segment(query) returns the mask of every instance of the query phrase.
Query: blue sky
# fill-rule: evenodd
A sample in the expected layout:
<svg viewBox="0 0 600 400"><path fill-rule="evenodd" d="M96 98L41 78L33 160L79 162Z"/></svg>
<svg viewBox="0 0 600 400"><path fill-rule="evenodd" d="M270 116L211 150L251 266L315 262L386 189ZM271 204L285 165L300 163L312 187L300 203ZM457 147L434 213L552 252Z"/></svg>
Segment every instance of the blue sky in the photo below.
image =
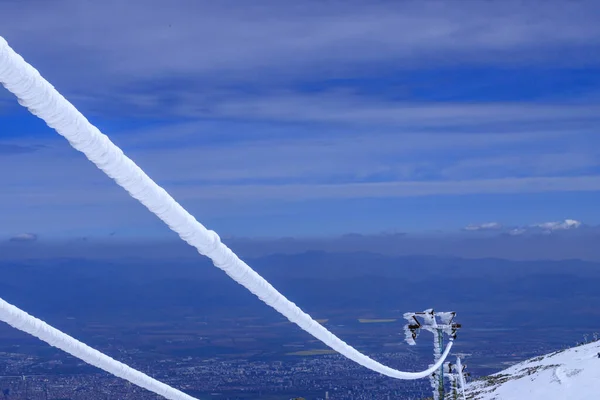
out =
<svg viewBox="0 0 600 400"><path fill-rule="evenodd" d="M567 2L461 2L255 1L126 1L0 1L0 34L105 133L204 224L227 236L305 236L389 231L414 232L458 229L467 225L495 221L511 226L572 218L599 225L600 183L600 23L600 3L589 1ZM116 235L127 237L171 237L170 231L68 145L62 138L18 105L6 90L0 92L0 238L31 231L45 238Z"/></svg>

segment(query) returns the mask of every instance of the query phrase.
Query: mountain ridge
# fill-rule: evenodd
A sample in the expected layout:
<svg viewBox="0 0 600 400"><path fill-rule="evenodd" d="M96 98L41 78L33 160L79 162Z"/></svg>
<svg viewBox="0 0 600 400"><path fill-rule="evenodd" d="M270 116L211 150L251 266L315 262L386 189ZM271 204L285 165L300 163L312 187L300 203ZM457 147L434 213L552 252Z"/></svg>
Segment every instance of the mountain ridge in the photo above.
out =
<svg viewBox="0 0 600 400"><path fill-rule="evenodd" d="M497 373L468 384L466 393L468 400L573 400L598 398L600 394L600 339L596 341L523 361Z"/></svg>

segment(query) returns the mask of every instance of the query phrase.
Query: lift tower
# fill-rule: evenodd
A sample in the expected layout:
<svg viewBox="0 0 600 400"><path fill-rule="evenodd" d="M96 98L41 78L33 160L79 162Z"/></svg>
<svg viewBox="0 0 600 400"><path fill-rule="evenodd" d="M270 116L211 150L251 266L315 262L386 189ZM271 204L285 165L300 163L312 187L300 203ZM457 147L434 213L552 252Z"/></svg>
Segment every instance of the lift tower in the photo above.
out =
<svg viewBox="0 0 600 400"><path fill-rule="evenodd" d="M444 345L444 335L448 335L451 341L457 338L457 330L461 328L461 324L453 322L457 312L439 312L435 313L433 309L429 309L422 312L410 312L403 315L407 323L404 328L406 342L410 345L416 345L416 339L422 329L433 333L434 342L434 363L440 359ZM444 400L444 369L442 365L438 371L433 373L430 377L431 384L434 390L433 395L434 400Z"/></svg>

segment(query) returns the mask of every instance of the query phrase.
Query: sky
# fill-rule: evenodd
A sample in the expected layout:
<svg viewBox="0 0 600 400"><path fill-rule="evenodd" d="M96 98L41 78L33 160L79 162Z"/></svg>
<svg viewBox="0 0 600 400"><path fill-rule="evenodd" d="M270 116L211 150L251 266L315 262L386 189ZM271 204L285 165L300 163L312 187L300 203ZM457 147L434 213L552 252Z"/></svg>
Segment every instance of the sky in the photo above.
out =
<svg viewBox="0 0 600 400"><path fill-rule="evenodd" d="M117 145L205 225L224 235L254 237L339 235L349 233L456 231L468 225L492 223L521 226L571 218L592 225L600 224L600 134L600 3L595 1L310 1L158 1L0 0L0 35ZM7 90L0 89L0 240L26 237L45 239L86 237L173 238L174 234L55 133L21 107Z"/></svg>

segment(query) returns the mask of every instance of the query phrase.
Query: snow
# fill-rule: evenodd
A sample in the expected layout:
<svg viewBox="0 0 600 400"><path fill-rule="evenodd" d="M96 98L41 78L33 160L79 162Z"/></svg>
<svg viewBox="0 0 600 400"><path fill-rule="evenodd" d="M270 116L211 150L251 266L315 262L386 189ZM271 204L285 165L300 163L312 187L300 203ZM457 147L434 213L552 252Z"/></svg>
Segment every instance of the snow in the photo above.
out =
<svg viewBox="0 0 600 400"><path fill-rule="evenodd" d="M467 399L474 400L557 400L600 399L600 341L591 343L527 360L498 373L477 381L467 384Z"/></svg>

